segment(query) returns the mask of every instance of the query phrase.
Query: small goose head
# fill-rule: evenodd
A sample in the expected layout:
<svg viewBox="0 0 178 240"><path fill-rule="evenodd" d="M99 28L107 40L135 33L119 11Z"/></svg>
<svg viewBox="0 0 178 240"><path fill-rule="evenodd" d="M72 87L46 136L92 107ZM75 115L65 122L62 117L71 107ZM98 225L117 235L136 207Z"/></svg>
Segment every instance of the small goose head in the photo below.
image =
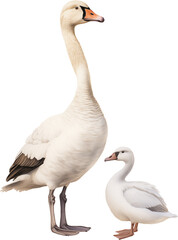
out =
<svg viewBox="0 0 178 240"><path fill-rule="evenodd" d="M104 160L106 161L110 161L114 160L123 161L127 163L128 162L132 161L134 157L133 154L133 152L131 151L132 150L126 147L119 147L121 148L117 148L113 154L109 157Z"/></svg>
<svg viewBox="0 0 178 240"><path fill-rule="evenodd" d="M70 1L64 6L62 11L61 14L61 24L66 24L70 26L75 26L79 24L86 23L90 21L93 21L104 22L104 18L96 14L89 8L87 4L81 1Z"/></svg>

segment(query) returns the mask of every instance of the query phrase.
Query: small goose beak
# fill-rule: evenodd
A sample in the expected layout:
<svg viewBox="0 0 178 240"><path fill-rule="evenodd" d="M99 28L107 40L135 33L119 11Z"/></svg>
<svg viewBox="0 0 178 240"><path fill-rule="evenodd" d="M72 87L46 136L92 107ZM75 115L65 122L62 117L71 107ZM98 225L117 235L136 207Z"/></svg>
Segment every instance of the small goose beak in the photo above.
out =
<svg viewBox="0 0 178 240"><path fill-rule="evenodd" d="M114 153L109 157L104 160L107 161L117 160L116 154Z"/></svg>

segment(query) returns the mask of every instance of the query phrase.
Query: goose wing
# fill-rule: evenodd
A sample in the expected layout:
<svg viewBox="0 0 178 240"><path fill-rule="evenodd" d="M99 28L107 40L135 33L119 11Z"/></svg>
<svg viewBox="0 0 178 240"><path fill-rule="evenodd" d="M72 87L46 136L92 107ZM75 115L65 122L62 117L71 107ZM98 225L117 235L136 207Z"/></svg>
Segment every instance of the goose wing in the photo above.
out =
<svg viewBox="0 0 178 240"><path fill-rule="evenodd" d="M61 134L64 129L65 129L64 122L63 114L60 114L47 119L47 120L42 123L39 127L35 129L31 135L27 138L26 143L23 147L22 146L21 152L28 156L31 159L35 158L38 160L42 159L40 158L45 158L48 147L50 142Z"/></svg>
<svg viewBox="0 0 178 240"><path fill-rule="evenodd" d="M145 208L151 211L156 212L167 212L168 210L165 203L163 199L160 195L157 189L153 186L149 184L142 182L135 182L135 183L124 191L124 196L127 201L133 206L139 208Z"/></svg>
<svg viewBox="0 0 178 240"><path fill-rule="evenodd" d="M45 158L38 160L35 158L31 159L26 156L22 153L20 153L9 170L9 174L6 179L6 181L8 181L12 179L14 179L14 180L19 176L23 174L26 174L43 164Z"/></svg>
<svg viewBox="0 0 178 240"><path fill-rule="evenodd" d="M6 179L8 181L11 179L15 179L19 176L23 174L26 174L43 164L50 141L57 137L61 134L63 127L63 121L62 115L58 115L48 119L45 121L27 138L26 143L22 148L19 154L12 165L9 170L9 174Z"/></svg>

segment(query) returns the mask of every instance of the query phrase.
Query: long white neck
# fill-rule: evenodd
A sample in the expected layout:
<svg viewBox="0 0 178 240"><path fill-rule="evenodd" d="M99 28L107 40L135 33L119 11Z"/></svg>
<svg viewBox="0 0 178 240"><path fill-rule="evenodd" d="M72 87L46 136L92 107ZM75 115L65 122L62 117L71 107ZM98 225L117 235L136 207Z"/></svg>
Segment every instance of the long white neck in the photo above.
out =
<svg viewBox="0 0 178 240"><path fill-rule="evenodd" d="M72 65L77 77L77 83L78 81L77 88L77 95L81 95L80 96L84 95L88 95L93 96L90 79L90 76L87 63L83 52L79 42L76 37L75 34L74 26L69 25L62 22L61 21L61 26L64 39L69 57Z"/></svg>
<svg viewBox="0 0 178 240"><path fill-rule="evenodd" d="M124 181L126 177L130 172L134 164L134 157L131 158L133 159L128 160L130 161L125 162L125 166L118 172L113 176L113 179L117 181L120 180L120 181Z"/></svg>

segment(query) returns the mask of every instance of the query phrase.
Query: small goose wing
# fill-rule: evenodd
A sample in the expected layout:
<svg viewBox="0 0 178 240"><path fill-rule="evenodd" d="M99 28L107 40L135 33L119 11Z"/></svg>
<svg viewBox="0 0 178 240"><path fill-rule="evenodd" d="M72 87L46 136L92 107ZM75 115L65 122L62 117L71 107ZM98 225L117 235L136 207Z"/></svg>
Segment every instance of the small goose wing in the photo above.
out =
<svg viewBox="0 0 178 240"><path fill-rule="evenodd" d="M168 212L168 210L164 201L155 187L146 183L143 183L139 182L137 183L136 183L131 186L124 191L124 196L127 201L133 206L139 208L145 208L151 211L156 212Z"/></svg>

